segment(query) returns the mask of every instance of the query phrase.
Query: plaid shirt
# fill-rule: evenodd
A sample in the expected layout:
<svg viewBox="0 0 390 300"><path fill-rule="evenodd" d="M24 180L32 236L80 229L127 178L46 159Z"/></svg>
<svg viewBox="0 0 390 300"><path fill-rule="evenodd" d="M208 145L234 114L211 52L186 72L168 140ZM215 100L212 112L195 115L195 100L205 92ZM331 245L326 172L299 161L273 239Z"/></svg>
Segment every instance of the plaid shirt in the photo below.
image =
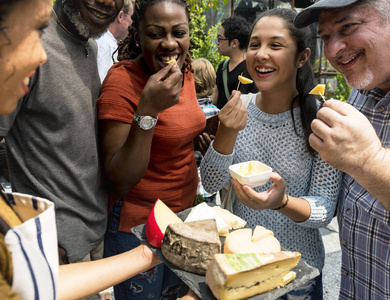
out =
<svg viewBox="0 0 390 300"><path fill-rule="evenodd" d="M354 299L359 300L370 299L374 300L385 299L390 299L390 212L386 209L349 175L345 173L340 198L338 216L340 227L340 242L342 249L341 284L340 299ZM353 90L348 102L361 112L368 118L385 148L390 148L390 92L385 95L378 89L367 91ZM383 166L388 169L390 166Z"/></svg>

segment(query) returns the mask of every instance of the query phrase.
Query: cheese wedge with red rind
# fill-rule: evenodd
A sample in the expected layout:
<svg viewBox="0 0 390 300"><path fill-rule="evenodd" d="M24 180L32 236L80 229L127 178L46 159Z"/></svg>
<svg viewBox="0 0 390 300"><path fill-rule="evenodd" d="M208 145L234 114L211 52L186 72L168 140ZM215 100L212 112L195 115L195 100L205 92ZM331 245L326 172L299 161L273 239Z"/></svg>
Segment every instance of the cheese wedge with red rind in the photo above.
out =
<svg viewBox="0 0 390 300"><path fill-rule="evenodd" d="M145 228L146 237L149 244L157 248L160 248L166 229L169 224L180 223L184 223L165 203L158 199L155 203L151 211L148 216Z"/></svg>
<svg viewBox="0 0 390 300"><path fill-rule="evenodd" d="M298 263L302 255L297 252L283 251L278 253L266 254L253 253L245 254L216 254L207 269L206 276L206 281L216 299L227 300L246 299L255 295L269 291L284 286L290 282L295 278L296 273L291 271Z"/></svg>

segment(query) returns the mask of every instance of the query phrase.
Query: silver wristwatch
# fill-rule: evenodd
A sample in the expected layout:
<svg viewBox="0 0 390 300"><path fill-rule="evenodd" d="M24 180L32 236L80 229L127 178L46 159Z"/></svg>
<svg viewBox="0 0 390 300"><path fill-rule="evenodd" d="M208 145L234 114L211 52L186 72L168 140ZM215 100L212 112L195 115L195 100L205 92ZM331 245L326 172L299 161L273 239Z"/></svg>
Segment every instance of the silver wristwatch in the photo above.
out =
<svg viewBox="0 0 390 300"><path fill-rule="evenodd" d="M135 113L134 116L133 121L137 123L140 128L144 130L148 130L152 129L156 125L158 118L156 118L149 116L139 116L139 115Z"/></svg>

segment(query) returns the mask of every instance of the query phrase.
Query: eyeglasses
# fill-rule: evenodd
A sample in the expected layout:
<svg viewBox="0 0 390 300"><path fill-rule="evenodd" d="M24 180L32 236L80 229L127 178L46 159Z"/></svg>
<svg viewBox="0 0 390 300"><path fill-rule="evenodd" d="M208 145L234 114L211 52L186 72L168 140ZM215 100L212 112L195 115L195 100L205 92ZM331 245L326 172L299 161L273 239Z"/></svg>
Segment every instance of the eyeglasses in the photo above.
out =
<svg viewBox="0 0 390 300"><path fill-rule="evenodd" d="M223 38L219 36L217 38L218 43L219 42L225 40L230 40L227 38Z"/></svg>

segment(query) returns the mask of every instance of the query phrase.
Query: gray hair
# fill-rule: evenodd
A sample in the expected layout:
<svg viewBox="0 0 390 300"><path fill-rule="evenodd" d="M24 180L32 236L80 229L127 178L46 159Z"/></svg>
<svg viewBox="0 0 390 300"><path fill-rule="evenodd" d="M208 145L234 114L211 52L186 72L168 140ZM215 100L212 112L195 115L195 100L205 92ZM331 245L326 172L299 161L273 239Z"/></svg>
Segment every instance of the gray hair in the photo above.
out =
<svg viewBox="0 0 390 300"><path fill-rule="evenodd" d="M133 0L123 0L123 6L121 10L126 14L128 14L131 6L134 5Z"/></svg>
<svg viewBox="0 0 390 300"><path fill-rule="evenodd" d="M374 0L376 1L368 0L361 0L356 3L357 6L364 6L373 8L376 11L382 22L382 23L386 23L390 21L390 13L389 15L390 7L390 0Z"/></svg>

